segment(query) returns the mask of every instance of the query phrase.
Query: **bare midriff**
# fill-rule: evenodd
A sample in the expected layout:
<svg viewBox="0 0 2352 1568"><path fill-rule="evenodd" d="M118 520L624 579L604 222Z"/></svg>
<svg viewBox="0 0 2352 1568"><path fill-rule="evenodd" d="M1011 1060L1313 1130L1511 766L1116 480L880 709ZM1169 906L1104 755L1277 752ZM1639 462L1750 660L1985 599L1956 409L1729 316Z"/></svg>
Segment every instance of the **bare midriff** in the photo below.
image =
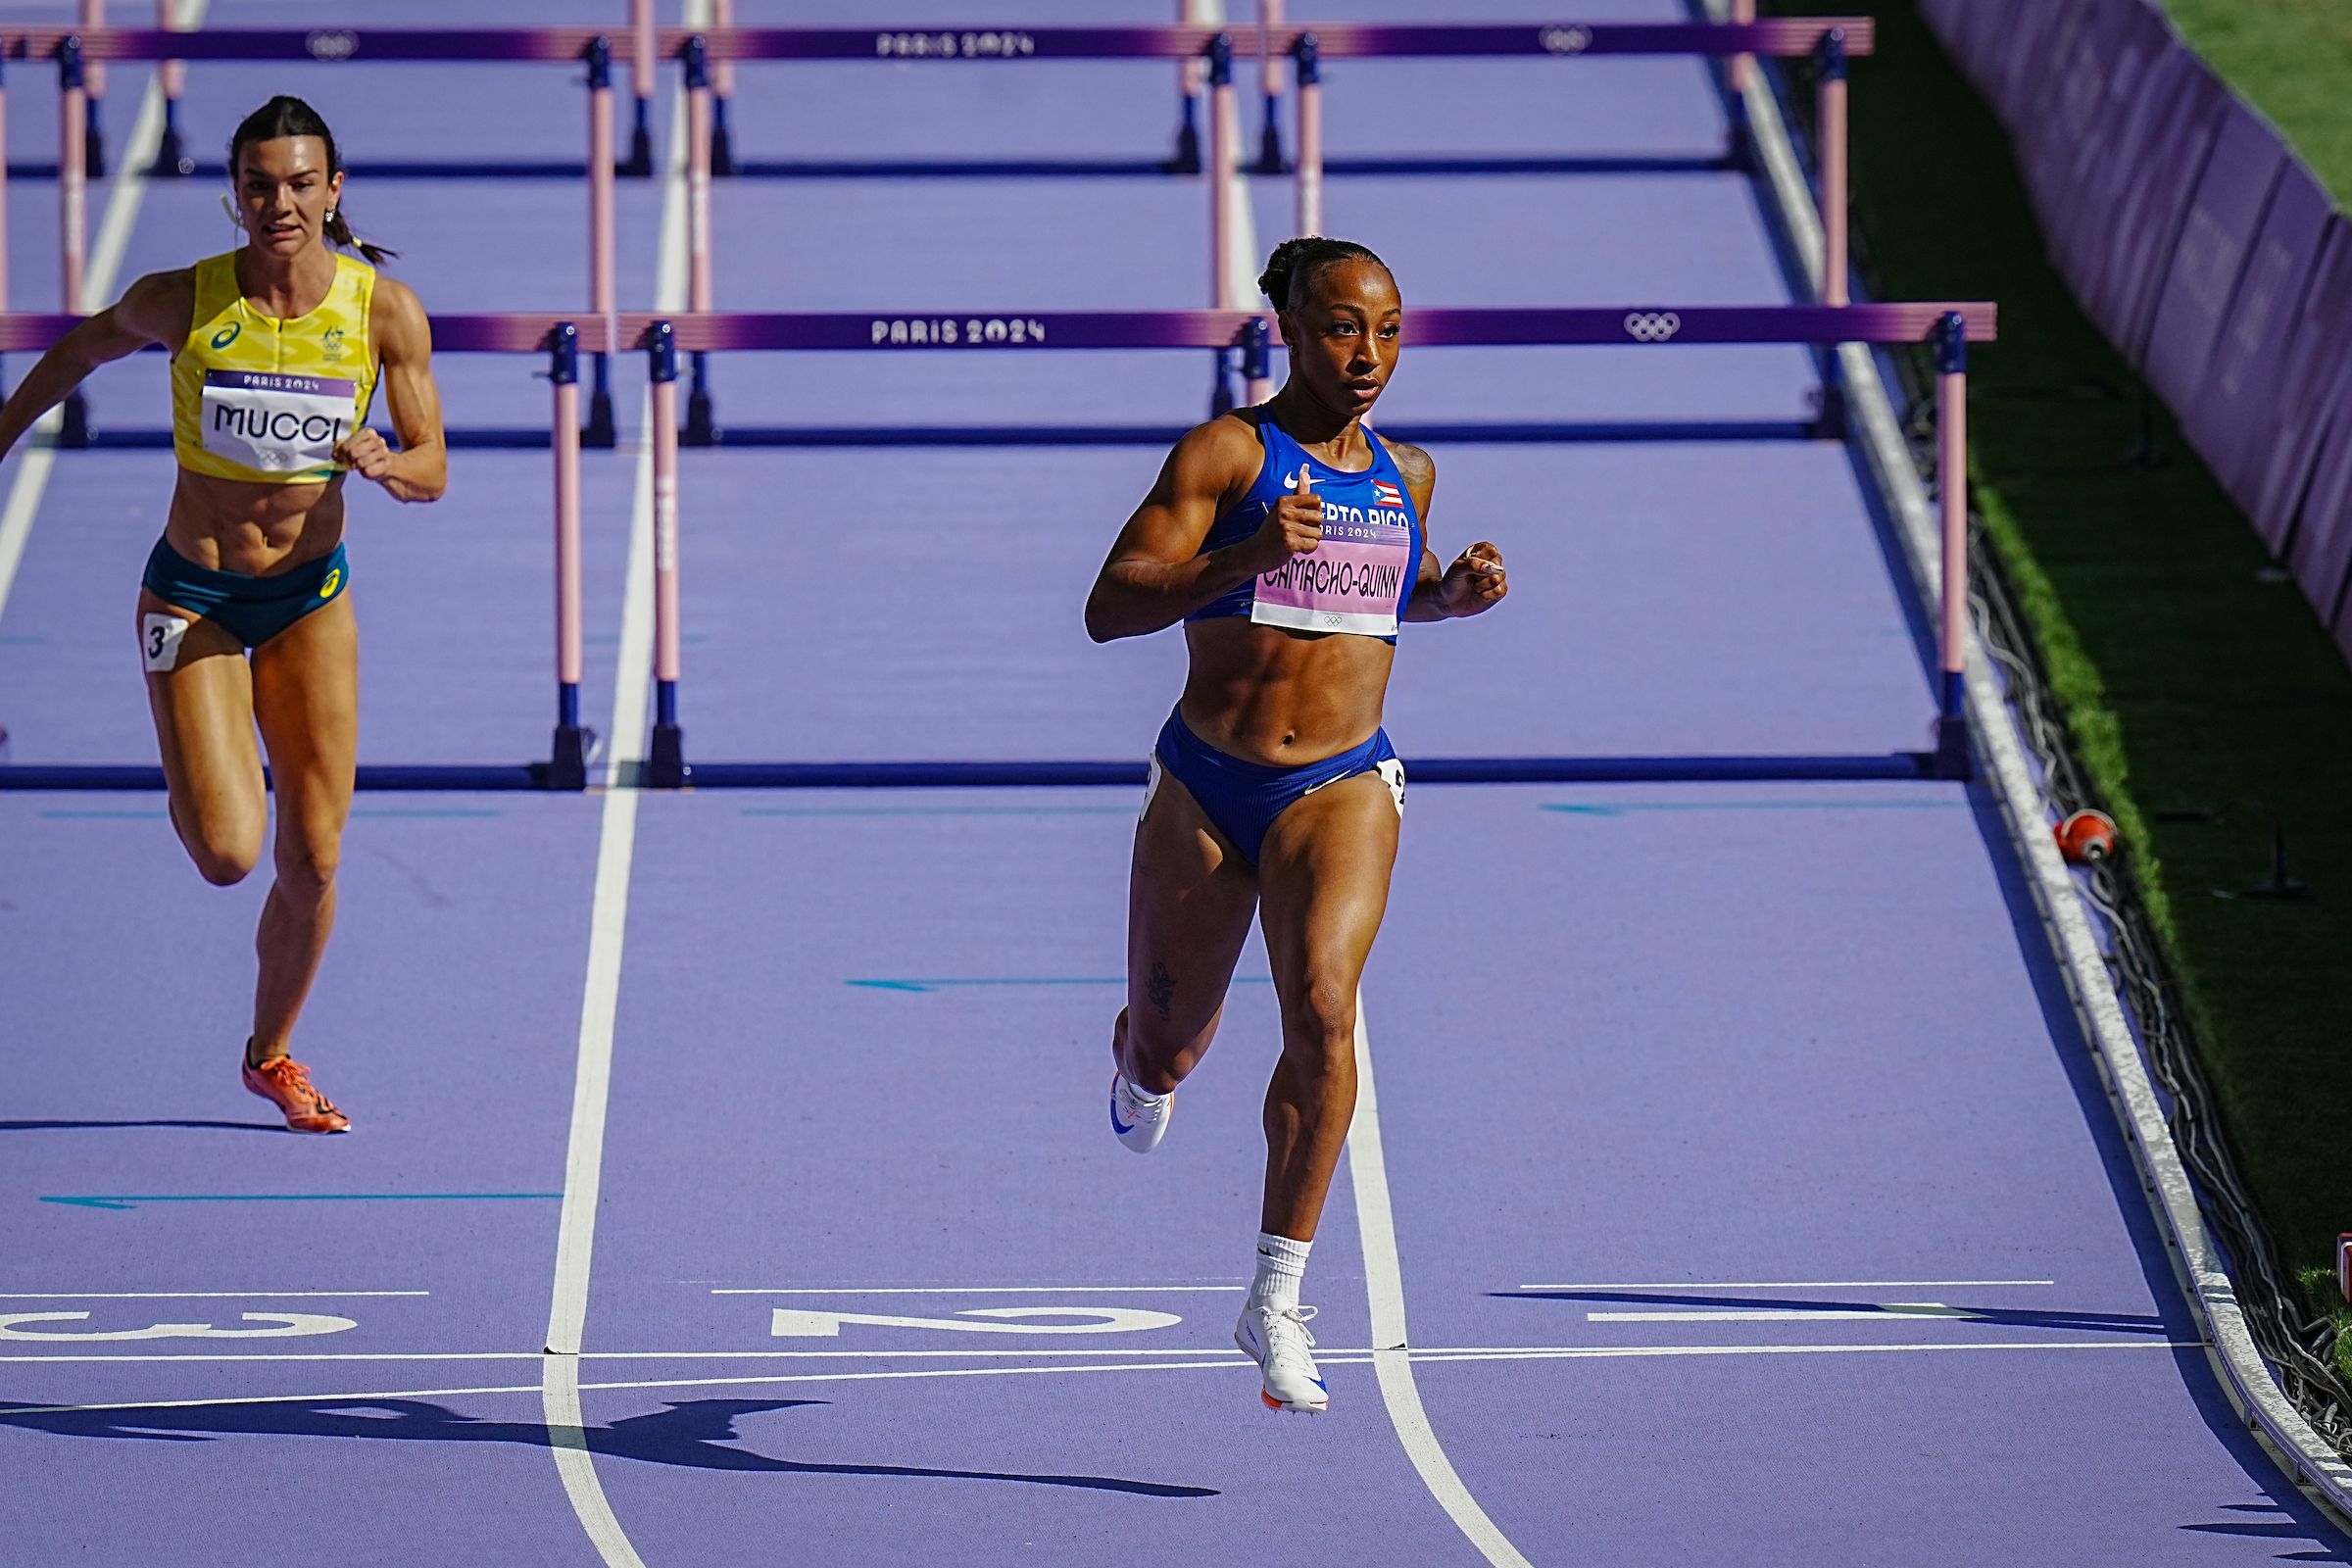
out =
<svg viewBox="0 0 2352 1568"><path fill-rule="evenodd" d="M341 540L346 516L341 476L322 482L284 484L226 479L179 469L164 536L172 550L196 566L256 576L275 575L328 557Z"/></svg>
<svg viewBox="0 0 2352 1568"><path fill-rule="evenodd" d="M1269 766L1294 767L1337 755L1368 741L1381 724L1384 698L1395 651L1385 640L1362 635L1304 633L1258 625L1241 617L1220 617L1186 624L1191 665L1179 709L1186 725L1204 742L1232 757Z"/></svg>

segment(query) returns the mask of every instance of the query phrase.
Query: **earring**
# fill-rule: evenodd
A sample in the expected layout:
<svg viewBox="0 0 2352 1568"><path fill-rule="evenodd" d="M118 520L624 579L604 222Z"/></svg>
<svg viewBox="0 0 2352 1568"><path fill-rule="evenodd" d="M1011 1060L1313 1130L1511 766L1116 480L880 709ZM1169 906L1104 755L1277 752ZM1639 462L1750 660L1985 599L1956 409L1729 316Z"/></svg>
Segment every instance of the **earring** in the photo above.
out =
<svg viewBox="0 0 2352 1568"><path fill-rule="evenodd" d="M332 223L336 219L336 209L330 207L325 214L325 222Z"/></svg>

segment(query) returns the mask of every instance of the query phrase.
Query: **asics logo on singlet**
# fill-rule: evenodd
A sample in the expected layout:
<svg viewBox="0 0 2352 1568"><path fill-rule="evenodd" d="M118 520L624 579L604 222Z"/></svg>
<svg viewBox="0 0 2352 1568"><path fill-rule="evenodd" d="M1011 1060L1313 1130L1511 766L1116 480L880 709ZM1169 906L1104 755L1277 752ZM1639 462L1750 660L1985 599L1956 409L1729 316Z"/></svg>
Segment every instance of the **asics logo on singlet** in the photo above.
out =
<svg viewBox="0 0 2352 1568"><path fill-rule="evenodd" d="M1591 45L1592 37L1590 29L1582 26L1563 26L1544 28L1540 38L1545 51L1557 54L1581 54Z"/></svg>
<svg viewBox="0 0 2352 1568"><path fill-rule="evenodd" d="M1681 324L1679 315L1672 312L1632 312L1625 317L1623 325L1630 337L1642 342L1666 342L1679 332Z"/></svg>
<svg viewBox="0 0 2352 1568"><path fill-rule="evenodd" d="M237 338L241 331L241 323L231 322L214 335L210 341L210 346L216 350L224 349Z"/></svg>

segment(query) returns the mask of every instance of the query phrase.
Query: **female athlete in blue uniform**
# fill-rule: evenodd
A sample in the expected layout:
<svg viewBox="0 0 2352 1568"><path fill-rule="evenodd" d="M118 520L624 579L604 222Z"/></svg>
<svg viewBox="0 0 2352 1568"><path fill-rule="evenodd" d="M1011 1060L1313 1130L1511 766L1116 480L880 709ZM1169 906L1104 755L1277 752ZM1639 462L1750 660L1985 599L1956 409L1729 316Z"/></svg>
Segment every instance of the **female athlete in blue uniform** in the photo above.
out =
<svg viewBox="0 0 2352 1568"><path fill-rule="evenodd" d="M1185 690L1157 739L1131 868L1127 1004L1113 1026L1112 1130L1129 1149L1148 1153L1167 1130L1174 1090L1209 1048L1253 910L1259 913L1280 1004L1283 1045L1263 1108L1268 1154L1255 1273L1235 1341L1260 1365L1266 1404L1313 1412L1327 1407L1298 1289L1355 1102L1356 989L1386 904L1403 806L1404 772L1380 724L1397 622L1476 614L1501 601L1507 586L1496 547L1481 541L1442 570L1424 533L1436 471L1425 452L1373 435L1362 423L1396 367L1402 311L1393 274L1362 245L1306 237L1277 247L1261 279L1290 355L1290 378L1269 402L1211 420L1185 435L1112 547L1085 608L1089 634L1100 642L1185 623L1190 664Z"/></svg>
<svg viewBox="0 0 2352 1568"><path fill-rule="evenodd" d="M47 352L0 410L0 455L100 365L159 342L172 352L177 485L137 599L138 637L174 829L203 877L219 886L240 882L259 861L270 817L256 728L267 751L277 803L273 882L260 919L254 1031L246 1044L243 1082L302 1133L344 1132L350 1123L287 1052L334 920L340 837L356 781L357 637L346 587L344 477L354 470L402 502L438 500L445 487L445 448L426 318L414 292L368 266L384 253L357 241L339 209L343 174L329 128L301 99L276 97L239 124L228 151L236 215L248 237L241 249L135 281L117 304L77 325ZM379 375L402 445L397 452L364 423Z"/></svg>

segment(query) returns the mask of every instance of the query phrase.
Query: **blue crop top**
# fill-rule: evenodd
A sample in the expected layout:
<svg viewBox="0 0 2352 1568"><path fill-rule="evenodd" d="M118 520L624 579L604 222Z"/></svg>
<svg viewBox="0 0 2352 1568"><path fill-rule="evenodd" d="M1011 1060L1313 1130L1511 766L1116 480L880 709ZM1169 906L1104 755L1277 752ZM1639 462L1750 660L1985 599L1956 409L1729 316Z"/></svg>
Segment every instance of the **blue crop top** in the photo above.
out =
<svg viewBox="0 0 2352 1568"><path fill-rule="evenodd" d="M1384 442L1367 430L1374 461L1368 470L1342 470L1308 454L1269 417L1253 421L1265 453L1258 474L1242 501L1215 520L1195 555L1201 556L1250 538L1304 466L1325 506L1324 542L1314 554L1236 587L1185 617L1189 621L1235 616L1303 630L1355 632L1395 642L1394 628L1417 580L1425 540L1422 524L1401 472Z"/></svg>

